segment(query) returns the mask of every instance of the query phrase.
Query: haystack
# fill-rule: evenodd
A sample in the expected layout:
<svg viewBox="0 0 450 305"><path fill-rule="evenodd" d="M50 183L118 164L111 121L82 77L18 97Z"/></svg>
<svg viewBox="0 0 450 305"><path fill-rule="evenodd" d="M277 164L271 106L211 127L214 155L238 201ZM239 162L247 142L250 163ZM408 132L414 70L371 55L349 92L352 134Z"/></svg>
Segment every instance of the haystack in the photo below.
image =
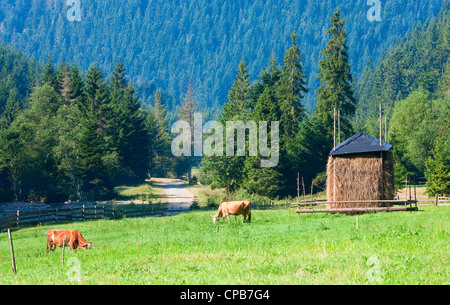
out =
<svg viewBox="0 0 450 305"><path fill-rule="evenodd" d="M373 138L362 132L359 132L340 144L330 152L327 168L327 201L332 202L340 201L393 200L395 196L393 174L393 161L390 151L392 145L382 141L380 146L380 140ZM356 203L334 204L330 204L328 208L352 208L375 207L388 207L392 205L385 203L374 203L354 202Z"/></svg>

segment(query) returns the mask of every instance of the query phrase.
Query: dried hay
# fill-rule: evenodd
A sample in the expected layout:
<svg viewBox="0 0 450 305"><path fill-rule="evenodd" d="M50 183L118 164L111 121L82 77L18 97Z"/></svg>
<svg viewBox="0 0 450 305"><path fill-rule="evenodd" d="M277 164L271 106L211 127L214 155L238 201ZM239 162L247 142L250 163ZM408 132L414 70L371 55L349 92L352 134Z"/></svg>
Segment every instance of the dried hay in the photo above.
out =
<svg viewBox="0 0 450 305"><path fill-rule="evenodd" d="M327 200L331 202L336 201L379 200L393 200L395 195L393 177L393 163L391 154L388 152L378 152L374 153L357 154L338 156L330 156L328 161L327 170ZM328 208L353 208L376 207L390 207L390 203L368 203L361 202L355 203L330 204Z"/></svg>

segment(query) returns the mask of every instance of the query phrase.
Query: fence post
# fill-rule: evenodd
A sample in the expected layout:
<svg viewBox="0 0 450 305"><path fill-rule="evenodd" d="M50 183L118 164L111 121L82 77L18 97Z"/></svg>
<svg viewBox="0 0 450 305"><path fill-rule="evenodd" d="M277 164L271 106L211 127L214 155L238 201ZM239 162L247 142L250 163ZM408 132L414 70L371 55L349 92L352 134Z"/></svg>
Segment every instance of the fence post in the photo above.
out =
<svg viewBox="0 0 450 305"><path fill-rule="evenodd" d="M82 220L84 223L85 219L85 205L82 205Z"/></svg>
<svg viewBox="0 0 450 305"><path fill-rule="evenodd" d="M62 254L62 265L64 268L64 251L65 253L64 249L65 250L66 237L65 235L63 239Z"/></svg>
<svg viewBox="0 0 450 305"><path fill-rule="evenodd" d="M11 257L12 263L12 270L15 275L17 272L16 268L14 252L13 247L13 242L11 233L9 227L8 230L8 234L10 246Z"/></svg>
<svg viewBox="0 0 450 305"><path fill-rule="evenodd" d="M55 221L57 224L58 220L58 209L55 209Z"/></svg>
<svg viewBox="0 0 450 305"><path fill-rule="evenodd" d="M20 225L20 210L17 210L16 215L16 226L19 227Z"/></svg>
<svg viewBox="0 0 450 305"><path fill-rule="evenodd" d="M105 217L105 206L102 206L102 219L106 218Z"/></svg>
<svg viewBox="0 0 450 305"><path fill-rule="evenodd" d="M436 194L435 201L435 206L438 206L438 203L439 199L438 201L439 197L438 199L438 194Z"/></svg>

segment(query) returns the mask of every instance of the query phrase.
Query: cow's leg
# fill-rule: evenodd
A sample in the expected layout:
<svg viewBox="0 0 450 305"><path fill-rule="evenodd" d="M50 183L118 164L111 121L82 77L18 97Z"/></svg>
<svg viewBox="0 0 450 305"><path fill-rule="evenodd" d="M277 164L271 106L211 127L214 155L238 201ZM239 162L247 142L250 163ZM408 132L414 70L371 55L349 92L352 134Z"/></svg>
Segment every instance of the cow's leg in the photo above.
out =
<svg viewBox="0 0 450 305"><path fill-rule="evenodd" d="M51 247L51 243L49 239L47 239L46 253L49 253Z"/></svg>
<svg viewBox="0 0 450 305"><path fill-rule="evenodd" d="M251 220L251 212L249 212L248 215L248 221L250 224Z"/></svg>

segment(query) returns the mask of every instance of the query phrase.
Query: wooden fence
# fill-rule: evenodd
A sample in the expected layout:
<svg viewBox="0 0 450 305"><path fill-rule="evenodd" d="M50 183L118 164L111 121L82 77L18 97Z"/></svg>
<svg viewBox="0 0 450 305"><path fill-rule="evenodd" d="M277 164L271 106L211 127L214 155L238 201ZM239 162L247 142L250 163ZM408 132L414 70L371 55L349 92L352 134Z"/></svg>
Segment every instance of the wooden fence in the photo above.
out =
<svg viewBox="0 0 450 305"><path fill-rule="evenodd" d="M8 228L30 226L32 225L68 222L80 222L101 219L109 219L134 218L171 215L182 212L182 208L178 208L161 204L144 204L140 205L93 205L71 206L60 208L53 208L34 210L18 210L8 215L0 216L0 232Z"/></svg>
<svg viewBox="0 0 450 305"><path fill-rule="evenodd" d="M450 197L445 197L436 195L436 203L434 204L439 205L450 205Z"/></svg>

